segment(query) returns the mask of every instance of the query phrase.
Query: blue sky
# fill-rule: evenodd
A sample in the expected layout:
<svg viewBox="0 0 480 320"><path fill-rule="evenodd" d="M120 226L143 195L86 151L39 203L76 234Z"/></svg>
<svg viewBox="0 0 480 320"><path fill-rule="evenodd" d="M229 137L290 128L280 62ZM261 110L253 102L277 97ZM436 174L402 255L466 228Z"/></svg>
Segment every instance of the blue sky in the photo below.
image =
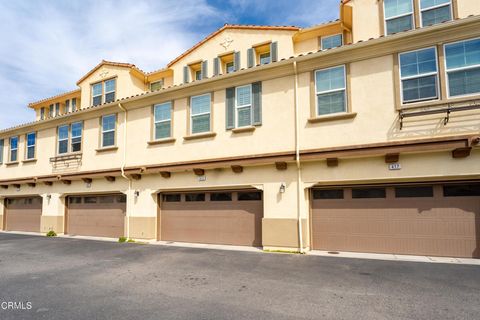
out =
<svg viewBox="0 0 480 320"><path fill-rule="evenodd" d="M75 89L75 82L103 59L114 61L133 63L143 70L151 71L164 67L169 61L224 24L294 25L306 27L338 18L339 0L155 0L71 0L67 1L59 0L0 0L0 34L2 43L0 50L0 129L34 120L33 112L27 107L27 103Z"/></svg>

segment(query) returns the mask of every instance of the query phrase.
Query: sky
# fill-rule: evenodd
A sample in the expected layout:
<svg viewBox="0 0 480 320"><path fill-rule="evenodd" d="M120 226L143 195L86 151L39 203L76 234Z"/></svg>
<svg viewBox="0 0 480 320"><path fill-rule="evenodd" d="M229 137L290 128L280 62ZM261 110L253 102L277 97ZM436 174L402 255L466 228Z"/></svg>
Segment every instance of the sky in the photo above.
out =
<svg viewBox="0 0 480 320"><path fill-rule="evenodd" d="M76 82L103 59L111 61L132 63L147 72L165 67L167 63L212 32L226 24L291 25L306 27L337 19L340 0L100 0L41 0L0 0L0 100L0 130L34 120L34 112L27 107L28 103L76 89Z"/></svg>

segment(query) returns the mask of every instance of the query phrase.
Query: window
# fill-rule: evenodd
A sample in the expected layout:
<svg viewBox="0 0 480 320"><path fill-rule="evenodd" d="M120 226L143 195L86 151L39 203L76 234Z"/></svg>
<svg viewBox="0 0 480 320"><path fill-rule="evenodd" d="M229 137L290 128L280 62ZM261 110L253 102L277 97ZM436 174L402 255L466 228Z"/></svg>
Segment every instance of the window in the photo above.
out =
<svg viewBox="0 0 480 320"><path fill-rule="evenodd" d="M233 61L229 62L228 61L225 65L226 73L230 73L235 71L235 66Z"/></svg>
<svg viewBox="0 0 480 320"><path fill-rule="evenodd" d="M10 140L10 157L9 161L12 162L17 162L18 160L18 137L11 137Z"/></svg>
<svg viewBox="0 0 480 320"><path fill-rule="evenodd" d="M202 78L202 72L201 70L198 70L194 71L195 76L195 80L201 80Z"/></svg>
<svg viewBox="0 0 480 320"><path fill-rule="evenodd" d="M112 115L103 116L101 121L102 123L102 147L107 147L116 145L115 144L115 139L116 119L116 115L114 114Z"/></svg>
<svg viewBox="0 0 480 320"><path fill-rule="evenodd" d="M232 201L232 193L221 192L217 192L215 193L211 193L210 196L210 201Z"/></svg>
<svg viewBox="0 0 480 320"><path fill-rule="evenodd" d="M114 203L115 200L115 196L103 196L99 197L99 203L104 204L109 204Z"/></svg>
<svg viewBox="0 0 480 320"><path fill-rule="evenodd" d="M462 96L476 94L480 93L480 38L476 39L457 42L445 45L445 58L447 78L447 86L448 96L451 97Z"/></svg>
<svg viewBox="0 0 480 320"><path fill-rule="evenodd" d="M77 109L77 104L76 106L77 100L76 98L72 98L71 103L72 108L72 112L76 111Z"/></svg>
<svg viewBox="0 0 480 320"><path fill-rule="evenodd" d="M163 201L166 202L180 202L181 200L181 194L164 194L163 197Z"/></svg>
<svg viewBox="0 0 480 320"><path fill-rule="evenodd" d="M105 103L107 103L115 101L115 92L116 80L114 79L109 80L105 81Z"/></svg>
<svg viewBox="0 0 480 320"><path fill-rule="evenodd" d="M60 113L60 103L55 103L55 116L58 116Z"/></svg>
<svg viewBox="0 0 480 320"><path fill-rule="evenodd" d="M341 66L315 71L316 99L317 97L317 114L318 116L342 112L346 112L346 83L345 66Z"/></svg>
<svg viewBox="0 0 480 320"><path fill-rule="evenodd" d="M405 186L401 187L395 187L395 197L398 198L422 197L433 197L433 187L431 186Z"/></svg>
<svg viewBox="0 0 480 320"><path fill-rule="evenodd" d="M0 164L4 163L3 162L4 144L4 140L2 139L0 139Z"/></svg>
<svg viewBox="0 0 480 320"><path fill-rule="evenodd" d="M384 0L385 31L387 35L413 29L413 5L412 0Z"/></svg>
<svg viewBox="0 0 480 320"><path fill-rule="evenodd" d="M83 126L81 122L77 122L70 125L63 125L58 128L58 154L64 154L70 152L77 152L81 151L82 127ZM71 135L71 140L69 139ZM70 143L70 148L68 147Z"/></svg>
<svg viewBox="0 0 480 320"><path fill-rule="evenodd" d="M82 202L82 197L69 197L69 203L72 204L81 204Z"/></svg>
<svg viewBox="0 0 480 320"><path fill-rule="evenodd" d="M67 125L63 125L58 128L58 154L63 154L68 152L69 131L69 126Z"/></svg>
<svg viewBox="0 0 480 320"><path fill-rule="evenodd" d="M171 137L171 109L172 103L170 102L154 105L154 116L155 136L155 140Z"/></svg>
<svg viewBox="0 0 480 320"><path fill-rule="evenodd" d="M463 185L447 185L443 186L443 193L445 197L449 197L470 196L480 196L480 184L465 184Z"/></svg>
<svg viewBox="0 0 480 320"><path fill-rule="evenodd" d="M321 49L324 50L333 48L337 47L342 46L343 42L342 37L343 39L342 34L338 34L329 36L323 37L321 37Z"/></svg>
<svg viewBox="0 0 480 320"><path fill-rule="evenodd" d="M35 131L31 133L28 133L26 136L26 159L34 159L35 157L36 136L36 135Z"/></svg>
<svg viewBox="0 0 480 320"><path fill-rule="evenodd" d="M51 118L52 116L53 118L54 106L52 103L49 107L49 112L48 116Z"/></svg>
<svg viewBox="0 0 480 320"><path fill-rule="evenodd" d="M269 64L271 61L271 57L270 52L267 52L259 54L259 59L260 65L265 64Z"/></svg>
<svg viewBox="0 0 480 320"><path fill-rule="evenodd" d="M97 197L91 196L87 197L84 197L84 203L87 204L93 204L97 203Z"/></svg>
<svg viewBox="0 0 480 320"><path fill-rule="evenodd" d="M45 119L45 109L43 106L40 110L40 119L43 120Z"/></svg>
<svg viewBox="0 0 480 320"><path fill-rule="evenodd" d="M427 26L436 24L451 20L452 19L452 15L451 0L420 0L421 20L422 26Z"/></svg>
<svg viewBox="0 0 480 320"><path fill-rule="evenodd" d="M436 47L430 48L399 54L401 86L402 103L408 103L436 99L438 98L438 83L437 58Z"/></svg>
<svg viewBox="0 0 480 320"><path fill-rule="evenodd" d="M236 116L237 122L236 127L252 126L252 85L245 85L247 86L236 87Z"/></svg>
<svg viewBox="0 0 480 320"><path fill-rule="evenodd" d="M93 106L100 105L102 102L102 83L92 84L92 104Z"/></svg>
<svg viewBox="0 0 480 320"><path fill-rule="evenodd" d="M120 195L116 196L116 203L126 203L126 198L127 198L125 194Z"/></svg>
<svg viewBox="0 0 480 320"><path fill-rule="evenodd" d="M185 201L190 202L201 202L205 201L205 193L191 193L189 194L185 194Z"/></svg>
<svg viewBox="0 0 480 320"><path fill-rule="evenodd" d="M69 113L70 111L70 100L66 100L65 103L65 113Z"/></svg>
<svg viewBox="0 0 480 320"><path fill-rule="evenodd" d="M342 189L318 189L313 191L313 199L343 199L344 197L344 190Z"/></svg>
<svg viewBox="0 0 480 320"><path fill-rule="evenodd" d="M164 80L162 79L163 80L156 81L151 83L150 86L150 90L152 91L156 91L162 89L164 84Z"/></svg>
<svg viewBox="0 0 480 320"><path fill-rule="evenodd" d="M238 192L238 200L241 201L258 201L262 200L262 193L260 192L251 191L245 192Z"/></svg>
<svg viewBox="0 0 480 320"><path fill-rule="evenodd" d="M356 189L352 189L352 198L356 199L363 198L386 198L386 189L384 188L354 188Z"/></svg>
<svg viewBox="0 0 480 320"><path fill-rule="evenodd" d="M191 97L191 133L193 134L205 132L209 132L211 130L210 125L210 112L211 94L205 94L203 95Z"/></svg>

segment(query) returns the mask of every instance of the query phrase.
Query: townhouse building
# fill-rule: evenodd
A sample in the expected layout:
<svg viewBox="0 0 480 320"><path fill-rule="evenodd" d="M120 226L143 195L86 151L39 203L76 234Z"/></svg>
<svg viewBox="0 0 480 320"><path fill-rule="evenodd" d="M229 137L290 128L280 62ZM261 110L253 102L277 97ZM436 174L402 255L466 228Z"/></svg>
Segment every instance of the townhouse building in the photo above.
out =
<svg viewBox="0 0 480 320"><path fill-rule="evenodd" d="M29 104L37 120L0 131L0 229L11 231L49 232L93 236L252 246L273 250L307 251L311 250L348 251L480 258L480 7L478 0L345 0L340 3L340 19L306 28L283 26L226 25L206 37L158 71L146 72L132 64L103 61L77 81L75 90Z"/></svg>

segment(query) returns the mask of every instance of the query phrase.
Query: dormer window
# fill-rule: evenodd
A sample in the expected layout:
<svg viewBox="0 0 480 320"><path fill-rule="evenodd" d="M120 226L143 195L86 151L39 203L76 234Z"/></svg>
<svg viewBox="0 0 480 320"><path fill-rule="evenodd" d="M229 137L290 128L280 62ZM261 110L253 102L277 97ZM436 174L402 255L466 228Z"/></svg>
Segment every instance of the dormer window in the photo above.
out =
<svg viewBox="0 0 480 320"><path fill-rule="evenodd" d="M195 73L195 80L201 80L202 78L202 74L201 70L196 70L194 71Z"/></svg>
<svg viewBox="0 0 480 320"><path fill-rule="evenodd" d="M232 60L231 62L227 62L225 65L225 67L226 73L230 73L235 71L235 68L234 63Z"/></svg>
<svg viewBox="0 0 480 320"><path fill-rule="evenodd" d="M413 0L384 0L385 31L387 35L413 29L414 25Z"/></svg>
<svg viewBox="0 0 480 320"><path fill-rule="evenodd" d="M45 119L45 107L42 107L40 110L40 119L43 120Z"/></svg>
<svg viewBox="0 0 480 320"><path fill-rule="evenodd" d="M53 117L54 109L54 105L52 104L50 105L49 106L48 114L49 118Z"/></svg>
<svg viewBox="0 0 480 320"><path fill-rule="evenodd" d="M161 79L161 80L153 82L150 83L150 91L156 91L162 89L164 85L164 79Z"/></svg>
<svg viewBox="0 0 480 320"><path fill-rule="evenodd" d="M102 82L96 83L92 85L92 105L94 106L99 105L103 103L109 103L115 101L116 83L116 79L111 79Z"/></svg>
<svg viewBox="0 0 480 320"><path fill-rule="evenodd" d="M65 113L69 113L70 111L70 100L66 100L65 103Z"/></svg>
<svg viewBox="0 0 480 320"><path fill-rule="evenodd" d="M247 66L250 68L254 66L255 64L259 65L268 64L272 62L276 62L278 59L278 42L266 42L268 43L263 43L256 45L251 48L247 49Z"/></svg>
<svg viewBox="0 0 480 320"><path fill-rule="evenodd" d="M451 20L452 19L452 15L451 0L420 0L421 22L423 26L427 26L436 24Z"/></svg>
<svg viewBox="0 0 480 320"><path fill-rule="evenodd" d="M343 42L343 39L342 34L337 34L333 35L327 36L322 36L320 40L321 44L321 50L325 50L333 48L342 46Z"/></svg>
<svg viewBox="0 0 480 320"><path fill-rule="evenodd" d="M269 50L268 52L262 53L259 56L259 64L267 64L271 62L271 55Z"/></svg>
<svg viewBox="0 0 480 320"><path fill-rule="evenodd" d="M55 103L55 116L58 116L60 113L60 103Z"/></svg>

